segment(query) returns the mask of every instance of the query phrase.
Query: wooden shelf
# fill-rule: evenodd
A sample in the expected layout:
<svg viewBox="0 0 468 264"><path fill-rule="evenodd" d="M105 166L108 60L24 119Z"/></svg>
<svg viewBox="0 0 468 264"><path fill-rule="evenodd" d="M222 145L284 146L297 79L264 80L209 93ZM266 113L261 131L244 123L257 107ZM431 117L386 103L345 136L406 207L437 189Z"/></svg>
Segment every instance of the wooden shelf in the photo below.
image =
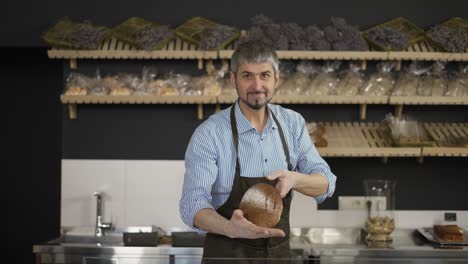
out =
<svg viewBox="0 0 468 264"><path fill-rule="evenodd" d="M293 95L277 95L273 97L271 102L279 104L388 104L388 96L336 96L332 95L320 96L315 96Z"/></svg>
<svg viewBox="0 0 468 264"><path fill-rule="evenodd" d="M148 95L144 96L131 96L92 95L74 96L76 95L62 95L61 98L62 103L67 104L71 103L78 104L216 104L216 96L184 96L180 95L176 96L152 96Z"/></svg>
<svg viewBox="0 0 468 264"><path fill-rule="evenodd" d="M56 49L52 49L48 51L49 58L60 59L218 59L218 51L208 51L198 50L195 46L188 43L177 38L166 45L166 47L160 50L148 51L142 50L138 50L124 42L114 39L105 40L102 44L100 49L96 50L76 50Z"/></svg>
<svg viewBox="0 0 468 264"><path fill-rule="evenodd" d="M399 61L404 60L443 61L468 61L468 49L463 53L459 53L439 52L426 41L423 41L416 43L404 51L397 52L393 51L384 52L380 51L303 51L281 50L276 51L280 59L285 59L300 60L298 59L310 60L314 59L319 60L395 60ZM226 50L220 50L218 56L221 59L229 59L233 52L234 46L232 45Z"/></svg>
<svg viewBox="0 0 468 264"><path fill-rule="evenodd" d="M230 59L235 45L231 45L227 50L212 51L198 50L195 46L184 41L178 38L168 43L164 49L151 51L138 50L131 46L123 42L113 38L104 41L99 50L78 50L56 49L49 49L48 54L49 58L60 59L200 59ZM439 52L428 44L425 40L415 44L404 51L399 52L365 51L310 51L278 50L277 52L280 59L290 59L297 60L301 59L312 60L373 60L425 60L436 61L440 60L445 61L468 61L468 51L464 53L457 53Z"/></svg>
<svg viewBox="0 0 468 264"><path fill-rule="evenodd" d="M328 147L318 147L317 149L321 156L328 157L408 157L439 156L447 156L468 157L468 147L446 147L442 146L430 147L393 147L391 137L382 127L380 123L326 122L321 124L325 126L325 136L328 142ZM443 132L445 136L454 135L468 137L468 123L425 123L424 125L435 139L441 139L439 133ZM434 135L439 135L439 137L434 137Z"/></svg>
<svg viewBox="0 0 468 264"><path fill-rule="evenodd" d="M394 105L468 105L468 96L457 97L455 96L391 96L389 99L389 104Z"/></svg>
<svg viewBox="0 0 468 264"><path fill-rule="evenodd" d="M359 114L360 120L365 120L367 112L367 105L380 104L386 104L395 105L395 116L400 118L403 111L403 105L468 105L468 97L429 96L425 97L417 96L413 97L399 96L325 96L306 96L284 95L275 95L271 102L277 104L355 104L359 105ZM113 96L107 95L103 96L93 95L61 95L61 102L65 104L70 104L70 118L76 119L76 105L79 104L199 104L199 114L203 104L216 104L216 109L220 110L220 104L231 104L237 99L237 95L201 96L185 96L181 95L175 96L154 96L150 95L136 96L132 95L128 96ZM200 113L198 118L203 119Z"/></svg>
<svg viewBox="0 0 468 264"><path fill-rule="evenodd" d="M451 137L468 137L468 123L453 123L449 124L445 123L426 123L424 125L431 137L435 139L437 147L423 147L422 152L423 156L438 156L440 157L445 156L449 157L454 156L459 156L468 157L468 147L448 147L446 141Z"/></svg>

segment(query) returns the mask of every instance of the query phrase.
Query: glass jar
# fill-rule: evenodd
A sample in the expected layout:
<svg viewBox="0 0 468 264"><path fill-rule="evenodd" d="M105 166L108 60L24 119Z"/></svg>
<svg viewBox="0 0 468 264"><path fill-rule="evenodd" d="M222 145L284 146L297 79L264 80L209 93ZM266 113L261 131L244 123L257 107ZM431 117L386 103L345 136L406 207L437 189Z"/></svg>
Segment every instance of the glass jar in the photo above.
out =
<svg viewBox="0 0 468 264"><path fill-rule="evenodd" d="M366 179L364 182L365 195L366 195L368 211L368 217L366 223L367 241L383 241L387 242L392 240L390 236L395 227L394 214L395 188L396 182L391 180L371 179Z"/></svg>

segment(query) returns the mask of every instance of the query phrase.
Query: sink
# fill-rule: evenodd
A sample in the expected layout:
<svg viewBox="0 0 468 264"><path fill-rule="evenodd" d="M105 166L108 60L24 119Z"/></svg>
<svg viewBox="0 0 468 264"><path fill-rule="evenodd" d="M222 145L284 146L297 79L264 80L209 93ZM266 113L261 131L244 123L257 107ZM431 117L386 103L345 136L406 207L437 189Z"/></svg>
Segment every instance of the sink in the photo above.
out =
<svg viewBox="0 0 468 264"><path fill-rule="evenodd" d="M64 234L60 237L56 239L49 241L48 244L71 245L81 245L85 244L90 245L110 245L115 246L124 245L122 233L115 233L117 234L112 234L100 237L97 237L93 235L76 235Z"/></svg>
<svg viewBox="0 0 468 264"><path fill-rule="evenodd" d="M359 245L363 243L363 236L361 228L319 228L299 228L291 230L291 237L298 236L305 240L308 244L334 245Z"/></svg>

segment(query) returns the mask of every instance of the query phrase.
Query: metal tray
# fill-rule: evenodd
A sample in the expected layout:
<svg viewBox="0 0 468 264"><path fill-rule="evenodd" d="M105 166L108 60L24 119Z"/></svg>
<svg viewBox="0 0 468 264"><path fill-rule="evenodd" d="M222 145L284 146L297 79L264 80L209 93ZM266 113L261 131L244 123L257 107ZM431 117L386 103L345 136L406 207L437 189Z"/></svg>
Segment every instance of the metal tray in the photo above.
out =
<svg viewBox="0 0 468 264"><path fill-rule="evenodd" d="M416 230L430 242L437 245L442 247L447 246L467 246L468 244L468 236L464 234L464 241L462 242L452 242L444 241L440 239L433 233L433 229L431 228L420 228ZM466 229L465 232L466 234Z"/></svg>

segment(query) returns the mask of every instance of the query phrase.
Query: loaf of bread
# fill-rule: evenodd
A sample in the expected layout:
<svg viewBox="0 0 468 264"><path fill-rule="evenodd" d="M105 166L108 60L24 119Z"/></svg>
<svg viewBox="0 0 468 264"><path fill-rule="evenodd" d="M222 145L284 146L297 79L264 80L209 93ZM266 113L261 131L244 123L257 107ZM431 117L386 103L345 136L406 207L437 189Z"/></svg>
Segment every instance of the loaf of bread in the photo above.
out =
<svg viewBox="0 0 468 264"><path fill-rule="evenodd" d="M69 86L65 92L65 95L86 95L87 93L87 89L85 87L77 86Z"/></svg>
<svg viewBox="0 0 468 264"><path fill-rule="evenodd" d="M447 242L463 242L464 240L464 234L463 229L459 227L456 225L434 225L433 228L434 234L441 240Z"/></svg>

